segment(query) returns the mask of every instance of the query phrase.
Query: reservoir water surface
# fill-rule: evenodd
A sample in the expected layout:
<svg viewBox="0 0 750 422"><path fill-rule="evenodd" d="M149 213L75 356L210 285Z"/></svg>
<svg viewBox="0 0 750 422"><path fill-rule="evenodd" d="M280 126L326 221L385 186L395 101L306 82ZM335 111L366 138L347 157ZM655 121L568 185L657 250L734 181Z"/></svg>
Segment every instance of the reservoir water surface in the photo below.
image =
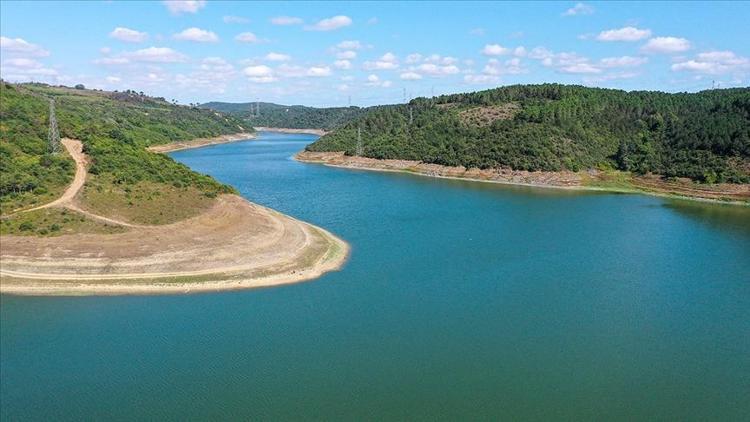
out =
<svg viewBox="0 0 750 422"><path fill-rule="evenodd" d="M295 162L292 155L314 140L315 136L262 133L260 139L172 153L173 158L235 187L248 199L325 228L352 244L351 258L342 270L309 282L275 288L194 295L103 297L3 297L0 306L0 415L3 420L61 420L320 419L324 420L399 419L629 420L636 419L701 420L749 420L750 410L750 209L633 195L576 192L435 179L411 175L348 170Z"/></svg>

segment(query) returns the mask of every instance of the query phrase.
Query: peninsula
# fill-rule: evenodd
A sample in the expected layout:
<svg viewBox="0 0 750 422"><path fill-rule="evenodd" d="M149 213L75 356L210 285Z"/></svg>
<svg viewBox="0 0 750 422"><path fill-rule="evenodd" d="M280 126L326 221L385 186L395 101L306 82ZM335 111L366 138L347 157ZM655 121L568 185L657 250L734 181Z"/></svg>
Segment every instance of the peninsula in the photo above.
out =
<svg viewBox="0 0 750 422"><path fill-rule="evenodd" d="M0 193L2 250L0 254L0 293L39 295L133 294L183 293L269 286L309 280L340 267L348 255L349 245L324 230L239 198L233 188L196 173L159 152L245 139L254 135L235 118L216 112L173 104L135 92L107 92L32 84L15 85L3 83L0 87L3 100L0 112L3 123L0 139L3 167ZM56 119L63 139L55 140L51 125Z"/></svg>

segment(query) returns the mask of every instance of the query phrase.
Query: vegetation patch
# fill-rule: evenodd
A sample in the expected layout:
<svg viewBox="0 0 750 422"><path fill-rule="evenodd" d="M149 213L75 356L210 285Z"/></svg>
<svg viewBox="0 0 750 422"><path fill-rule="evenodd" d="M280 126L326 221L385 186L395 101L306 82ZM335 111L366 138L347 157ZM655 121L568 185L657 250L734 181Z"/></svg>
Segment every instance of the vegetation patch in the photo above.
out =
<svg viewBox="0 0 750 422"><path fill-rule="evenodd" d="M19 213L4 219L0 222L0 234L5 235L36 236L58 236L67 234L82 233L92 234L97 233L119 233L125 231L124 227L100 222L75 211L63 208L56 208L52 207L23 213Z"/></svg>
<svg viewBox="0 0 750 422"><path fill-rule="evenodd" d="M491 125L498 120L508 120L513 118L520 110L520 106L514 103L499 104L501 105L473 107L459 113L461 120L465 125L482 127Z"/></svg>
<svg viewBox="0 0 750 422"><path fill-rule="evenodd" d="M209 208L217 195L211 191L203 191L194 186L175 183L170 185L143 180L135 183L122 183L115 180L110 176L94 176L89 179L84 187L81 197L82 206L93 213L129 223L151 225L170 224L196 215Z"/></svg>

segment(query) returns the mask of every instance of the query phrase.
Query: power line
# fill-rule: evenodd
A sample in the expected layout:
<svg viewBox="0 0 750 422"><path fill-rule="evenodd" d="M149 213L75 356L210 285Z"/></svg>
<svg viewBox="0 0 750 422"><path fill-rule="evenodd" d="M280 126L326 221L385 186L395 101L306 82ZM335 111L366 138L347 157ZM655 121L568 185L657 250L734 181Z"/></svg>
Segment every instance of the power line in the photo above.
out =
<svg viewBox="0 0 750 422"><path fill-rule="evenodd" d="M50 106L49 111L49 120L48 143L48 149L51 154L56 154L61 151L61 147L60 136L57 123L55 112L55 103L54 99L50 99L49 102Z"/></svg>

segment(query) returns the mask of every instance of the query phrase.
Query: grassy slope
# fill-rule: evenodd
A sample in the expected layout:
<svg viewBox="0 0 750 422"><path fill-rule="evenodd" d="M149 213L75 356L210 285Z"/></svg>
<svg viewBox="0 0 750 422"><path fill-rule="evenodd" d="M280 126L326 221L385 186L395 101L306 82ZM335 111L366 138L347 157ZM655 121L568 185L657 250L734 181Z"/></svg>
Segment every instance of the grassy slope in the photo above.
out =
<svg viewBox="0 0 750 422"><path fill-rule="evenodd" d="M348 121L362 114L366 109L357 107L340 107L320 108L308 107L299 105L289 106L270 103L260 103L260 115L256 117L254 113L256 103L235 103L211 102L201 105L200 107L231 114L246 121L251 126L307 129L311 128L329 130L342 125Z"/></svg>
<svg viewBox="0 0 750 422"><path fill-rule="evenodd" d="M416 160L443 165L486 168L507 167L515 169L556 171L566 169L575 171L592 168L640 173L655 173L673 177L687 177L697 181L743 183L750 182L750 89L717 90L691 94L670 94L655 92L633 92L549 84L532 86L513 86L478 92L414 100L408 105L376 107L307 147L312 151L344 151L351 156L355 154L358 127L362 132L363 155L372 158L390 158ZM410 124L409 107L414 116Z"/></svg>
<svg viewBox="0 0 750 422"><path fill-rule="evenodd" d="M50 159L45 153L48 112L47 98L55 98L58 123L62 136L80 139L84 145L84 151L90 158L89 177L81 199L84 207L106 216L112 216L137 223L160 224L171 222L194 215L206 208L217 194L233 192L232 188L191 170L167 156L146 151L147 146L197 138L215 136L243 131L242 122L235 118L211 111L169 104L165 101L130 93L114 93L26 84L18 85L2 84L2 128L0 142L3 175L0 202L4 213L29 204L47 202L63 191L72 178L74 165L65 153L51 158L52 164L43 167ZM19 230L21 216L3 220L3 233L40 234L48 225L39 219L33 230ZM55 219L60 228L55 233L65 233L70 228L86 231L77 223ZM16 186L12 181L35 178L36 183ZM38 213L49 219L48 213Z"/></svg>

